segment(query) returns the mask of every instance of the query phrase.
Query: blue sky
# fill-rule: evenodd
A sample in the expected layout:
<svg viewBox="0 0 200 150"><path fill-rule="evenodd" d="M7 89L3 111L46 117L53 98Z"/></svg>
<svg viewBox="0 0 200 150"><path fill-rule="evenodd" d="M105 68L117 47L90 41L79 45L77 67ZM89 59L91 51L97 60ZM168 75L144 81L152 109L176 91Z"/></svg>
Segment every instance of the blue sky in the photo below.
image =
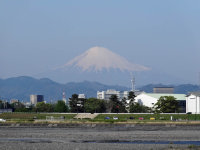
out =
<svg viewBox="0 0 200 150"><path fill-rule="evenodd" d="M161 70L171 75L184 79L191 83L198 83L198 72L200 72L199 62L200 54L200 0L168 0L164 1L158 0L140 0L136 1L132 0L101 0L97 1L91 0L57 0L22 0L18 1L10 0L0 0L0 6L0 78L5 78L23 75L28 75L33 76L39 73L64 64L75 56L79 55L88 49L94 46L101 46L107 48L124 57L131 62L144 65L154 69Z"/></svg>

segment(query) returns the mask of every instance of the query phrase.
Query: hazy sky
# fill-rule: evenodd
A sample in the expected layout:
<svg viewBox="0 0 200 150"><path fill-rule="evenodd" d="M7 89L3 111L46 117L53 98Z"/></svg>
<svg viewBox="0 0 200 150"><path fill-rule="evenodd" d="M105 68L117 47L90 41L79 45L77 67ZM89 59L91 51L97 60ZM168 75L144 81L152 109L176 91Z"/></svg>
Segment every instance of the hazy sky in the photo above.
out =
<svg viewBox="0 0 200 150"><path fill-rule="evenodd" d="M131 62L147 66L153 69L157 69L189 81L192 83L198 82L198 74L200 71L200 0L136 0L101 0L97 1L93 0L37 0L0 0L0 78L5 78L23 75L28 75L33 76L39 73L64 64L74 57L82 53L93 46L101 46L109 49L121 55Z"/></svg>

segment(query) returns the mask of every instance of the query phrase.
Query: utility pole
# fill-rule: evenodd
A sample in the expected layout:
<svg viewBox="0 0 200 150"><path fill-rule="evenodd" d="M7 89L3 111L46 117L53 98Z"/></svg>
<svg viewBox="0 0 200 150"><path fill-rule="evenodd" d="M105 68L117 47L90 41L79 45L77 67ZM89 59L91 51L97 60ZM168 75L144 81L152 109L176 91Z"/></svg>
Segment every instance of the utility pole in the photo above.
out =
<svg viewBox="0 0 200 150"><path fill-rule="evenodd" d="M66 95L64 91L63 91L62 95L62 99L65 103L66 104L67 104Z"/></svg>

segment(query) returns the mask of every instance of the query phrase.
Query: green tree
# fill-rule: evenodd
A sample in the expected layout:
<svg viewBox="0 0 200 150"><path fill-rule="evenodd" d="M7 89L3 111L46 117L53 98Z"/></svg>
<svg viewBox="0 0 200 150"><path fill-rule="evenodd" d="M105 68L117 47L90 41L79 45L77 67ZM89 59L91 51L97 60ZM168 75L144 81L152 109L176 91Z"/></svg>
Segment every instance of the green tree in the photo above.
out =
<svg viewBox="0 0 200 150"><path fill-rule="evenodd" d="M122 102L121 100L120 102L117 96L118 95L110 95L112 96L108 99L110 100L111 113L124 113L128 112L126 111L126 107Z"/></svg>
<svg viewBox="0 0 200 150"><path fill-rule="evenodd" d="M135 97L136 97L134 92L132 91L130 91L128 97L129 103L130 105L134 103L135 99Z"/></svg>
<svg viewBox="0 0 200 150"><path fill-rule="evenodd" d="M111 95L109 99L112 103L119 103L119 99L118 99L117 95Z"/></svg>
<svg viewBox="0 0 200 150"><path fill-rule="evenodd" d="M130 105L130 111L129 109L130 113L146 113L150 112L150 108L147 107L139 104L140 103L134 103Z"/></svg>
<svg viewBox="0 0 200 150"><path fill-rule="evenodd" d="M38 102L36 105L36 111L39 112L52 112L53 110L53 106L50 104L43 102Z"/></svg>
<svg viewBox="0 0 200 150"><path fill-rule="evenodd" d="M106 105L104 100L102 100L94 98L91 98L87 99L84 105L85 111L85 112L92 113L101 113L106 112Z"/></svg>
<svg viewBox="0 0 200 150"><path fill-rule="evenodd" d="M28 110L25 109L25 105L23 103L19 102L14 102L16 103L12 103L11 106L12 107L14 111L18 112L23 111L23 112Z"/></svg>
<svg viewBox="0 0 200 150"><path fill-rule="evenodd" d="M78 100L78 95L77 94L73 94L71 98L69 100L70 111L73 112L77 112L78 110L77 106Z"/></svg>
<svg viewBox="0 0 200 150"><path fill-rule="evenodd" d="M119 101L117 95L111 95L109 99L110 101L111 114L112 113L119 113Z"/></svg>
<svg viewBox="0 0 200 150"><path fill-rule="evenodd" d="M56 105L55 106L55 112L68 112L69 111L68 106L66 106L65 102L61 100L58 100Z"/></svg>
<svg viewBox="0 0 200 150"><path fill-rule="evenodd" d="M37 112L36 106L32 105L30 105L29 109L28 107L29 112Z"/></svg>
<svg viewBox="0 0 200 150"><path fill-rule="evenodd" d="M171 96L161 96L158 101L154 106L155 112L160 113L174 113L178 112L179 108L178 107L178 102L175 97Z"/></svg>
<svg viewBox="0 0 200 150"><path fill-rule="evenodd" d="M36 111L39 112L45 112L45 106L46 106L44 102L38 102L36 105Z"/></svg>
<svg viewBox="0 0 200 150"><path fill-rule="evenodd" d="M70 111L73 112L78 112L76 113L83 112L85 111L84 107L85 99L81 98L80 97L79 99L77 94L73 94L71 98L69 100Z"/></svg>
<svg viewBox="0 0 200 150"><path fill-rule="evenodd" d="M52 104L46 103L46 112L54 112L54 106Z"/></svg>
<svg viewBox="0 0 200 150"><path fill-rule="evenodd" d="M127 102L127 98L124 97L121 102L124 107L125 107L126 111L127 112L128 112L129 104Z"/></svg>
<svg viewBox="0 0 200 150"><path fill-rule="evenodd" d="M16 112L30 112L30 109L26 108L17 108L13 111Z"/></svg>
<svg viewBox="0 0 200 150"><path fill-rule="evenodd" d="M4 104L2 100L0 100L0 109L4 109Z"/></svg>
<svg viewBox="0 0 200 150"><path fill-rule="evenodd" d="M126 109L129 113L130 112L133 110L130 111L130 107L132 110L134 105L135 107L135 97L136 97L134 92L132 91L130 91L128 95L128 101L129 101L126 105ZM131 107L132 105L132 109Z"/></svg>

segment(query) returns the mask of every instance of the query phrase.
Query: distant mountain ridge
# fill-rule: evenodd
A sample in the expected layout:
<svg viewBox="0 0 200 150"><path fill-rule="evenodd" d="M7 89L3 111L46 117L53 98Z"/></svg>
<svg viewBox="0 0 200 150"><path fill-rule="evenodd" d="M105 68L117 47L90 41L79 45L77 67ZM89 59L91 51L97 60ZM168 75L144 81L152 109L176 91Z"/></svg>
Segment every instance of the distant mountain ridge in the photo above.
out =
<svg viewBox="0 0 200 150"><path fill-rule="evenodd" d="M25 101L29 101L31 93L32 94L39 94L44 95L44 99L49 102L49 101L53 101L57 100L62 99L62 94L63 90L66 94L66 98L71 97L72 94L77 93L75 94L80 94L84 93L88 97L96 97L97 90L98 91L100 91L109 89L113 89L121 91L126 90L130 90L130 88L124 86L112 85L107 85L96 82L86 81L75 83L77 82L70 82L65 84L61 84L53 81L47 78L37 79L30 77L26 76L22 76L20 77L16 77L5 79L0 79L0 99L6 99L8 100L13 99L17 99ZM143 86L137 89L147 92L152 92L154 87L163 86L173 86L175 89L175 93L180 93L187 94L188 92L195 91L200 91L200 86L189 84L184 84L175 86L171 85L153 84L148 84L150 85Z"/></svg>
<svg viewBox="0 0 200 150"><path fill-rule="evenodd" d="M126 87L116 85L116 86L109 85L105 85L97 82L93 82L85 81L77 83L75 82L70 82L66 84L61 84L53 81L47 78L37 79L30 77L26 76L22 76L20 77L16 77L5 79L0 79L0 99L17 99L25 101L29 101L31 93L32 94L39 94L44 95L44 99L48 101L62 99L62 94L63 90L66 94L66 98L71 97L71 95L75 93L78 94L84 93L86 96L91 97L96 97L96 94L98 90L116 89L117 90L128 90L128 88Z"/></svg>

